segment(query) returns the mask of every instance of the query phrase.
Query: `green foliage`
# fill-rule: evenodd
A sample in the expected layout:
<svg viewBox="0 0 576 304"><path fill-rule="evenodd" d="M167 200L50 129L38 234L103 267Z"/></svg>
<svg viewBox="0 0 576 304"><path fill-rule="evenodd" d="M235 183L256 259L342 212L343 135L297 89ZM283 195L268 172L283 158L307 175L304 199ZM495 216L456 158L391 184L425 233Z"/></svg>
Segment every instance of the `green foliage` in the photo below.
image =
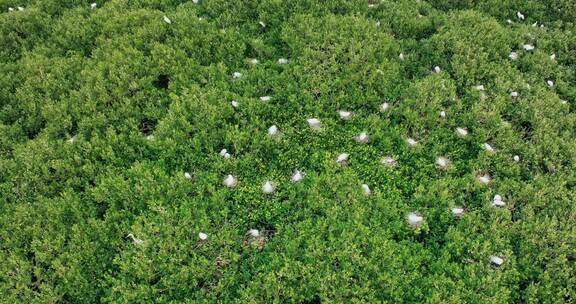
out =
<svg viewBox="0 0 576 304"><path fill-rule="evenodd" d="M576 120L576 42L573 0L447 1L274 0L254 1L112 0L98 2L94 10L87 1L26 0L22 1L0 0L0 262L0 298L6 303L323 303L416 303L568 303L576 301ZM407 215L414 210L425 218L419 227L408 226ZM304 179L296 184L289 179L296 168L305 171ZM314 117L321 120L321 130L312 131L305 120ZM393 156L398 165L389 168L379 163L383 156ZM275 187L273 194L262 194L261 185L269 179ZM497 193L507 204L502 209L489 206ZM223 178L230 173L237 179L234 188L224 187ZM479 174L489 174L493 180L486 186L476 181ZM370 137L366 144L352 139L364 130ZM334 162L339 153L351 154L345 165ZM277 125L281 135L273 138L266 133L270 126ZM446 169L434 163L440 155L450 160ZM491 255L503 257L503 266L490 265ZM354 112L348 121L338 117L339 109ZM450 212L452 207L464 207L464 214L457 218ZM465 127L469 134L461 139L454 130ZM362 183L370 186L371 196L363 194ZM261 235L255 238L246 232L257 228ZM516 18L517 10L526 15L526 21ZM534 50L523 50L524 43L536 46ZM483 143L489 143L496 151L484 150ZM208 240L199 240L200 231L208 234ZM414 147L407 144L408 137L418 141ZM518 59L510 60L509 52L517 52ZM231 159L218 155L225 148ZM379 111L384 101L390 108Z"/></svg>

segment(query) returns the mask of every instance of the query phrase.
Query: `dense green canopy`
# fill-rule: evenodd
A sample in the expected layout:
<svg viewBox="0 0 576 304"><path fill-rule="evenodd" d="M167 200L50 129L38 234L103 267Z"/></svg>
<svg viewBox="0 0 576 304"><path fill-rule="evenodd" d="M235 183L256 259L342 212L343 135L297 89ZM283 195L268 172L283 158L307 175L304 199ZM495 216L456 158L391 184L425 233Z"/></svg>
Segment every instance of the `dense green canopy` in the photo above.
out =
<svg viewBox="0 0 576 304"><path fill-rule="evenodd" d="M574 0L489 0L485 1L409 0L260 0L112 0L96 2L73 0L0 0L0 297L4 303L381 303L563 303L576 301L576 5ZM318 118L321 130L313 130L306 120ZM303 171L301 182L289 180L296 169ZM233 175L233 188L222 184L227 175ZM264 182L269 181L273 193L262 193ZM344 163L334 161L342 152L349 155ZM350 119L342 119L337 111L351 111ZM364 131L369 140L353 140ZM452 208L461 208L462 214L454 216ZM274 124L279 134L267 134Z"/></svg>

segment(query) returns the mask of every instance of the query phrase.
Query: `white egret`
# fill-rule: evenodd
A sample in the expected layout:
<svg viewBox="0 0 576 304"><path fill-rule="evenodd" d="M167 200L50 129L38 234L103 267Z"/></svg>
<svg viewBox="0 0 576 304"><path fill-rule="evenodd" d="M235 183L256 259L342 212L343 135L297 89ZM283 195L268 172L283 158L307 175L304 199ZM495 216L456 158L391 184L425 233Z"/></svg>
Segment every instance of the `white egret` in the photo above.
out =
<svg viewBox="0 0 576 304"><path fill-rule="evenodd" d="M456 132L458 136L462 138L467 136L468 134L468 133L467 129L459 127L457 129L456 127Z"/></svg>
<svg viewBox="0 0 576 304"><path fill-rule="evenodd" d="M134 244L139 245L143 244L144 241L136 237L131 233L126 236L130 238L131 238Z"/></svg>
<svg viewBox="0 0 576 304"><path fill-rule="evenodd" d="M266 194L272 194L274 192L274 188L273 184L269 181L266 181L262 186L262 192Z"/></svg>
<svg viewBox="0 0 576 304"><path fill-rule="evenodd" d="M341 154L337 156L336 161L336 162L340 164L344 163L348 160L349 156L349 154L345 153L341 153Z"/></svg>
<svg viewBox="0 0 576 304"><path fill-rule="evenodd" d="M223 181L224 185L229 188L234 187L236 183L236 179L231 175L227 175Z"/></svg>

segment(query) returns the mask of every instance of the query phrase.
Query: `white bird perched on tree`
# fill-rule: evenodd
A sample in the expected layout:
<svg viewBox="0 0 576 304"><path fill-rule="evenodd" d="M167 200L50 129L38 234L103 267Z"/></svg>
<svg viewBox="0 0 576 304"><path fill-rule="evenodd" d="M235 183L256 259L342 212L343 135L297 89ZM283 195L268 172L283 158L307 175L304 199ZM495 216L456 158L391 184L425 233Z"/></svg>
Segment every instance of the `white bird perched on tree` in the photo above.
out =
<svg viewBox="0 0 576 304"><path fill-rule="evenodd" d="M279 58L278 60L278 64L288 64L289 60L288 62L288 59L284 58Z"/></svg>
<svg viewBox="0 0 576 304"><path fill-rule="evenodd" d="M397 165L397 163L395 159L393 157L389 156L384 156L380 162L380 163L388 167L393 167Z"/></svg>
<svg viewBox="0 0 576 304"><path fill-rule="evenodd" d="M14 10L12 7L8 7L8 11L11 12L15 11Z"/></svg>
<svg viewBox="0 0 576 304"><path fill-rule="evenodd" d="M441 111L439 114L441 118L445 118L446 116L446 112L445 111Z"/></svg>
<svg viewBox="0 0 576 304"><path fill-rule="evenodd" d="M274 192L274 188L273 184L269 181L266 181L262 186L262 192L266 194L272 194Z"/></svg>
<svg viewBox="0 0 576 304"><path fill-rule="evenodd" d="M410 146L415 146L419 143L417 141L410 137L406 139L407 144Z"/></svg>
<svg viewBox="0 0 576 304"><path fill-rule="evenodd" d="M410 226L415 227L419 226L423 223L424 219L423 217L415 212L409 212L407 216L407 221Z"/></svg>
<svg viewBox="0 0 576 304"><path fill-rule="evenodd" d="M512 24L514 22L510 19L508 19L505 21L509 24Z"/></svg>
<svg viewBox="0 0 576 304"><path fill-rule="evenodd" d="M344 163L348 160L349 156L349 154L347 153L342 153L338 155L336 159L336 162L340 164Z"/></svg>
<svg viewBox="0 0 576 304"><path fill-rule="evenodd" d="M314 130L319 130L321 127L321 123L319 119L315 118L310 118L306 120L310 128Z"/></svg>
<svg viewBox="0 0 576 304"><path fill-rule="evenodd" d="M447 167L450 162L448 158L441 156L436 158L435 164L441 169L443 169Z"/></svg>
<svg viewBox="0 0 576 304"><path fill-rule="evenodd" d="M96 9L97 7L97 3L93 2L95 3L91 3L90 7L92 8L90 9Z"/></svg>
<svg viewBox="0 0 576 304"><path fill-rule="evenodd" d="M20 11L23 11L25 9L23 7L19 6L16 8Z"/></svg>
<svg viewBox="0 0 576 304"><path fill-rule="evenodd" d="M260 233L259 230L255 229L251 229L249 230L248 230L246 234L250 236L250 237L254 237L255 238L260 237Z"/></svg>
<svg viewBox="0 0 576 304"><path fill-rule="evenodd" d="M468 134L468 133L467 129L459 127L457 129L456 127L456 132L458 136L462 138L467 136Z"/></svg>
<svg viewBox="0 0 576 304"><path fill-rule="evenodd" d="M490 183L491 182L491 178L489 174L485 173L484 174L478 175L477 178L480 183L485 184L485 185Z"/></svg>
<svg viewBox="0 0 576 304"><path fill-rule="evenodd" d="M129 238L131 238L134 244L139 245L143 244L143 240L140 239L136 237L131 233L126 236Z"/></svg>
<svg viewBox="0 0 576 304"><path fill-rule="evenodd" d="M434 68L434 72L436 73L440 73L441 71L440 67L439 66L435 66Z"/></svg>
<svg viewBox="0 0 576 304"><path fill-rule="evenodd" d="M371 194L371 190L367 184L362 184L361 187L363 191L364 195L369 196Z"/></svg>
<svg viewBox="0 0 576 304"><path fill-rule="evenodd" d="M172 23L171 19L166 16L163 16L163 19L165 23L170 24Z"/></svg>
<svg viewBox="0 0 576 304"><path fill-rule="evenodd" d="M484 91L485 89L484 85L477 85L476 84L475 89L480 91Z"/></svg>
<svg viewBox="0 0 576 304"><path fill-rule="evenodd" d="M228 153L227 149L222 149L219 154L221 156L226 159L227 159L231 158L231 154Z"/></svg>
<svg viewBox="0 0 576 304"><path fill-rule="evenodd" d="M488 143L484 143L483 146L484 149L489 152L493 152L495 151L493 147Z"/></svg>
<svg viewBox="0 0 576 304"><path fill-rule="evenodd" d="M235 100L232 100L231 103L232 107L237 108L239 107L239 103Z"/></svg>
<svg viewBox="0 0 576 304"><path fill-rule="evenodd" d="M154 140L155 136L154 138L154 135L151 134L151 135L146 136L146 139L150 141L153 140Z"/></svg>
<svg viewBox="0 0 576 304"><path fill-rule="evenodd" d="M227 175L223 181L224 185L229 188L234 187L236 183L236 179L231 175Z"/></svg>
<svg viewBox="0 0 576 304"><path fill-rule="evenodd" d="M525 20L525 17L519 10L516 14L518 18L518 19L523 20Z"/></svg>
<svg viewBox="0 0 576 304"><path fill-rule="evenodd" d="M464 213L464 209L460 207L455 207L451 209L452 214L456 217L460 217Z"/></svg>
<svg viewBox="0 0 576 304"><path fill-rule="evenodd" d="M268 135L272 137L275 137L279 135L281 133L276 125L273 125L268 128Z"/></svg>
<svg viewBox="0 0 576 304"><path fill-rule="evenodd" d="M489 259L490 263L496 266L501 266L504 262L504 261L501 257L495 256L490 256Z"/></svg>
<svg viewBox="0 0 576 304"><path fill-rule="evenodd" d="M291 181L294 182L298 182L302 180L304 176L304 173L299 170L295 170L291 178Z"/></svg>
<svg viewBox="0 0 576 304"><path fill-rule="evenodd" d="M510 93L510 96L513 98L517 98L519 95L520 94L516 91L514 91Z"/></svg>
<svg viewBox="0 0 576 304"><path fill-rule="evenodd" d="M534 48L534 46L530 44L524 44L523 46L524 50L528 51L532 51Z"/></svg>
<svg viewBox="0 0 576 304"><path fill-rule="evenodd" d="M513 158L513 159L515 162L519 162L520 161L520 157L518 155L514 155Z"/></svg>
<svg viewBox="0 0 576 304"><path fill-rule="evenodd" d="M248 63L252 64L254 65L259 63L259 60L255 58L250 58L249 60L248 58Z"/></svg>
<svg viewBox="0 0 576 304"><path fill-rule="evenodd" d="M237 79L241 78L242 74L239 72L233 72L232 77L233 79Z"/></svg>
<svg viewBox="0 0 576 304"><path fill-rule="evenodd" d="M490 204L494 207L504 207L506 204L503 200L501 196L497 194L496 194L493 199L492 203Z"/></svg>
<svg viewBox="0 0 576 304"><path fill-rule="evenodd" d="M199 0L192 0L193 5L194 4L198 4L199 2Z"/></svg>
<svg viewBox="0 0 576 304"><path fill-rule="evenodd" d="M185 178L188 179L192 179L192 175L188 172L185 172L184 175Z"/></svg>
<svg viewBox="0 0 576 304"><path fill-rule="evenodd" d="M514 60L516 60L518 57L518 53L516 52L512 52L508 55L509 59Z"/></svg>
<svg viewBox="0 0 576 304"><path fill-rule="evenodd" d="M551 80L547 80L546 82L549 87L553 87L554 86L554 82Z"/></svg>
<svg viewBox="0 0 576 304"><path fill-rule="evenodd" d="M271 96L261 96L260 99L262 101L269 101L271 100Z"/></svg>
<svg viewBox="0 0 576 304"><path fill-rule="evenodd" d="M380 112L386 112L389 108L389 106L390 108L389 103L385 102L383 103L379 106Z"/></svg>
<svg viewBox="0 0 576 304"><path fill-rule="evenodd" d="M551 54L550 57L551 60L555 60L556 58L556 54Z"/></svg>
<svg viewBox="0 0 576 304"><path fill-rule="evenodd" d="M403 53L400 53L398 57L400 60L404 60L405 58Z"/></svg>
<svg viewBox="0 0 576 304"><path fill-rule="evenodd" d="M366 132L361 132L357 137L356 135L355 139L357 142L364 143L368 142L368 136Z"/></svg>
<svg viewBox="0 0 576 304"><path fill-rule="evenodd" d="M263 28L267 27L266 26L266 25L263 21L259 21L260 26Z"/></svg>
<svg viewBox="0 0 576 304"><path fill-rule="evenodd" d="M352 115L352 112L346 111L339 111L338 113L341 119L346 120L350 119Z"/></svg>
<svg viewBox="0 0 576 304"><path fill-rule="evenodd" d="M199 239L203 241L207 240L208 239L208 235L206 233L200 232L198 235Z"/></svg>

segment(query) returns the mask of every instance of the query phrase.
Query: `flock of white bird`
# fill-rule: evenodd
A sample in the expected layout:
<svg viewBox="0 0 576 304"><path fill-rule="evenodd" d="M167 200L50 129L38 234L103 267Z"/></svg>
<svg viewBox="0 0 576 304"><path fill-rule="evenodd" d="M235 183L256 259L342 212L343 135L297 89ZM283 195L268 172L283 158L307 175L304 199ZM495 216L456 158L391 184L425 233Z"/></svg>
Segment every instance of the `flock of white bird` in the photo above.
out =
<svg viewBox="0 0 576 304"><path fill-rule="evenodd" d="M424 223L424 217L419 213L414 211L407 214L406 219L409 226L414 227L418 227ZM263 240L263 236L258 229L249 229L246 234L251 243ZM274 182L268 180L263 183L261 189L263 193L268 195L273 194L275 190L275 186ZM434 161L438 169L444 169L449 166L450 160L444 156L440 156ZM316 131L321 130L321 121L317 118L308 118L307 123L311 130ZM384 156L379 163L387 167L395 167L399 163L391 156ZM235 187L237 183L236 177L228 173L223 180L224 186L231 188ZM507 206L500 194L495 194L490 206L497 207L503 207ZM305 177L305 173L300 170L295 170L290 178L293 183L300 182ZM492 181L490 175L486 173L477 174L477 180L483 184L488 184ZM339 164L345 164L351 156L347 153L341 153L335 158L335 162ZM268 128L268 135L275 138L281 134L278 126L273 125ZM367 143L369 139L367 132L362 132L353 138L360 143ZM350 111L341 110L337 113L342 120L349 120L354 114ZM461 217L465 212L464 208L459 206L451 208L451 213L456 217ZM497 266L503 265L504 261L500 256L489 256L490 263ZM463 138L469 135L466 128L458 127L454 130L458 137ZM131 239L135 245L140 245L145 242L131 233L126 236ZM372 192L368 184L361 184L361 189L364 195L369 196ZM226 149L222 149L219 154L225 159L233 157ZM489 143L485 143L481 146L488 152L495 152L495 149ZM198 237L200 241L207 241L209 237L207 233L203 232L199 232ZM379 111L384 112L390 108L390 103L384 102L379 107ZM415 139L408 137L405 142L410 146L415 146L419 144ZM512 60L516 60L519 56L518 52L511 52L508 57ZM522 48L526 51L530 51L534 50L534 46L530 44L525 44ZM288 64L289 60L285 58L279 58L277 64ZM241 72L234 72L231 79L238 79L242 77ZM240 106L239 101L233 100L231 102L232 107L237 108ZM261 96L260 101L270 101L272 96ZM251 58L248 62L252 64L259 64L259 59ZM168 24L172 23L171 19L167 16L163 16L163 21ZM187 180L193 178L191 173L185 171L184 176ZM510 94L513 99L519 97L519 93L514 91ZM442 69L438 66L434 66L433 72L440 73ZM521 12L517 12L517 17L524 21L525 17ZM441 111L438 116L445 119L447 115L445 111ZM515 154L512 158L515 162L520 162L520 157ZM550 88L554 85L553 80L547 80L546 83ZM480 91L484 91L484 85L479 85L474 88ZM405 55L401 52L398 57L401 61L405 59ZM90 4L90 9L97 9L97 3ZM23 7L19 6L15 9L19 11L24 11ZM550 59L555 61L556 55L551 54ZM148 135L147 139L152 140L154 135ZM263 22L259 22L262 27L266 26ZM194 5L198 3L198 0L193 0ZM10 6L9 11L15 11ZM75 137L69 141L74 142ZM506 22L512 23L511 19Z"/></svg>

